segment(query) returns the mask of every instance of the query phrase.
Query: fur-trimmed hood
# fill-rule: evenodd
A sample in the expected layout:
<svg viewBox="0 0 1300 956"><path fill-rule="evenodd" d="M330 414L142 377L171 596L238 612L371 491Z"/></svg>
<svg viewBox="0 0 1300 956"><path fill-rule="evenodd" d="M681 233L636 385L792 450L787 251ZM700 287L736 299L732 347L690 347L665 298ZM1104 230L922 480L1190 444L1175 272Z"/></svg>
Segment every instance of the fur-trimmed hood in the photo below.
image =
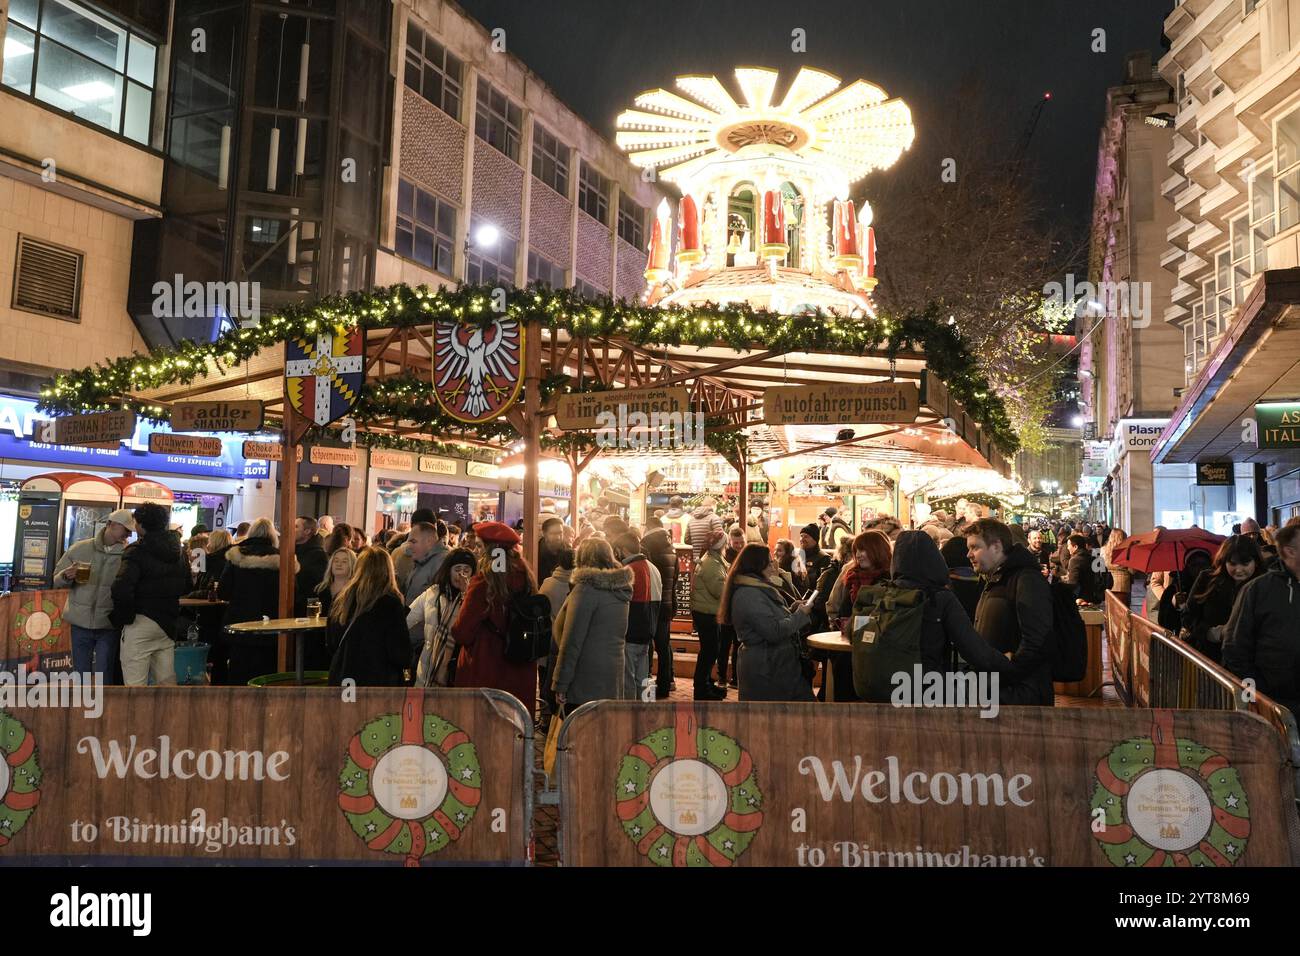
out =
<svg viewBox="0 0 1300 956"><path fill-rule="evenodd" d="M280 568L280 556L278 551L270 548L269 543L263 544L267 539L247 539L227 551L225 556L230 564L244 570L265 570L278 572ZM299 567L296 556L293 560L293 573L297 574Z"/></svg>
<svg viewBox="0 0 1300 956"><path fill-rule="evenodd" d="M571 573L571 587L576 588L581 584L595 589L613 592L626 591L626 601L631 599L634 576L633 570L627 566L615 569L577 568Z"/></svg>

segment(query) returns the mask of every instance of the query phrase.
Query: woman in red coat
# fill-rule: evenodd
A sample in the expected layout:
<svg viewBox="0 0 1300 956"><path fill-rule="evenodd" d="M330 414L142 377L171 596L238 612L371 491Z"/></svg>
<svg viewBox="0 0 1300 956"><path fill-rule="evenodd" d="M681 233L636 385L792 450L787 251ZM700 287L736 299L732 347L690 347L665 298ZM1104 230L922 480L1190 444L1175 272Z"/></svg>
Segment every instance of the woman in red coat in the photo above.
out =
<svg viewBox="0 0 1300 956"><path fill-rule="evenodd" d="M535 578L518 549L522 539L510 528L501 522L480 522L472 529L485 546L477 572L471 579L452 630L452 637L460 649L454 685L462 688L485 687L500 689L516 696L528 709L531 715L535 714L537 691L537 666L535 662L520 664L509 661L505 655L505 636L508 624L508 607L511 594L536 592Z"/></svg>

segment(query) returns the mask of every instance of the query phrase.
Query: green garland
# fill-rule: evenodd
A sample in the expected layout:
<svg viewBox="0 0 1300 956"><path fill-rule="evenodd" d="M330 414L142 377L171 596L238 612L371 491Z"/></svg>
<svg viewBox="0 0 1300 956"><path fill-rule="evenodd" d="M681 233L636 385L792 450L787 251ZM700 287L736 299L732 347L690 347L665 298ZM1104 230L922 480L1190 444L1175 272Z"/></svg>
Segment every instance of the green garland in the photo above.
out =
<svg viewBox="0 0 1300 956"><path fill-rule="evenodd" d="M233 369L263 350L294 338L312 338L323 328L409 328L447 320L481 324L501 315L525 323L536 319L550 330L564 329L574 336L620 337L642 347L715 346L722 343L738 350L826 351L854 356L881 349L890 357L923 350L927 367L948 385L949 390L1004 454L1013 454L1020 444L1005 408L955 329L933 310L899 319L849 319L820 310L791 316L735 302L724 306L654 307L609 298L584 299L573 290L539 287L520 289L467 285L448 290L398 285L287 306L255 327L231 329L209 344L183 340L177 347L128 356L57 376L41 389L41 410L58 414L125 407L155 419L164 413L158 406L122 396L176 384L189 384L208 374L209 361L219 369ZM377 386L373 381L365 384L362 399Z"/></svg>

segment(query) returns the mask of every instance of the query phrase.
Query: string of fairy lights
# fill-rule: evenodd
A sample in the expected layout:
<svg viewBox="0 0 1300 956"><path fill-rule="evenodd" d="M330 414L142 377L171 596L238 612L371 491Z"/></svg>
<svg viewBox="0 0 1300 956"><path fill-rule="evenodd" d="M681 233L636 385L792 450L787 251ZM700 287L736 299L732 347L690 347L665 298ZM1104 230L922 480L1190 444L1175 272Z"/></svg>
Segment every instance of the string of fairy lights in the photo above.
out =
<svg viewBox="0 0 1300 956"><path fill-rule="evenodd" d="M538 321L545 328L578 337L621 339L642 347L729 346L740 352L748 350L817 351L856 355L879 350L891 357L913 352L924 352L926 364L1003 454L1014 454L1020 444L1004 405L953 326L931 311L898 318L847 318L820 310L790 315L738 303L684 307L653 307L606 297L587 299L572 290L535 286L523 289L467 284L451 290L397 285L324 298L313 303L291 304L254 326L231 329L210 342L183 341L175 347L134 354L56 376L41 389L39 409L56 414L126 409L154 421L167 421L166 408L138 394L174 385L187 385L216 371L233 370L262 351L288 341L313 339L324 330L415 328L440 320L485 325L493 320ZM431 399L432 383L409 376L366 380L352 415L361 426L382 419L407 420L433 434L468 432L464 425L442 412ZM474 426L472 436L479 440L516 440L519 434L505 419ZM566 376L556 376L541 384L541 400L570 385ZM372 434L366 440L377 447L399 447L400 436ZM710 437L730 450L738 440L734 432L716 432ZM411 438L410 448L429 449L438 443Z"/></svg>

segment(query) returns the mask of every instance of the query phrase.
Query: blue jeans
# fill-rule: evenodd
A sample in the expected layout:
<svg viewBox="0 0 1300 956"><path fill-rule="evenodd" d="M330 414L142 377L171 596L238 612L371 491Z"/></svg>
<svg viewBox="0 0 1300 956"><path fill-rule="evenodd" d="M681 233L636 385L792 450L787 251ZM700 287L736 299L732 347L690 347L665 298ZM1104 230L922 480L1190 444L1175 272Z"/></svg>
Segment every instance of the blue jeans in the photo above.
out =
<svg viewBox="0 0 1300 956"><path fill-rule="evenodd" d="M94 629L71 625L72 636L71 641L74 672L83 674L92 673L105 674L108 680L112 679L120 641L119 631L110 628Z"/></svg>

